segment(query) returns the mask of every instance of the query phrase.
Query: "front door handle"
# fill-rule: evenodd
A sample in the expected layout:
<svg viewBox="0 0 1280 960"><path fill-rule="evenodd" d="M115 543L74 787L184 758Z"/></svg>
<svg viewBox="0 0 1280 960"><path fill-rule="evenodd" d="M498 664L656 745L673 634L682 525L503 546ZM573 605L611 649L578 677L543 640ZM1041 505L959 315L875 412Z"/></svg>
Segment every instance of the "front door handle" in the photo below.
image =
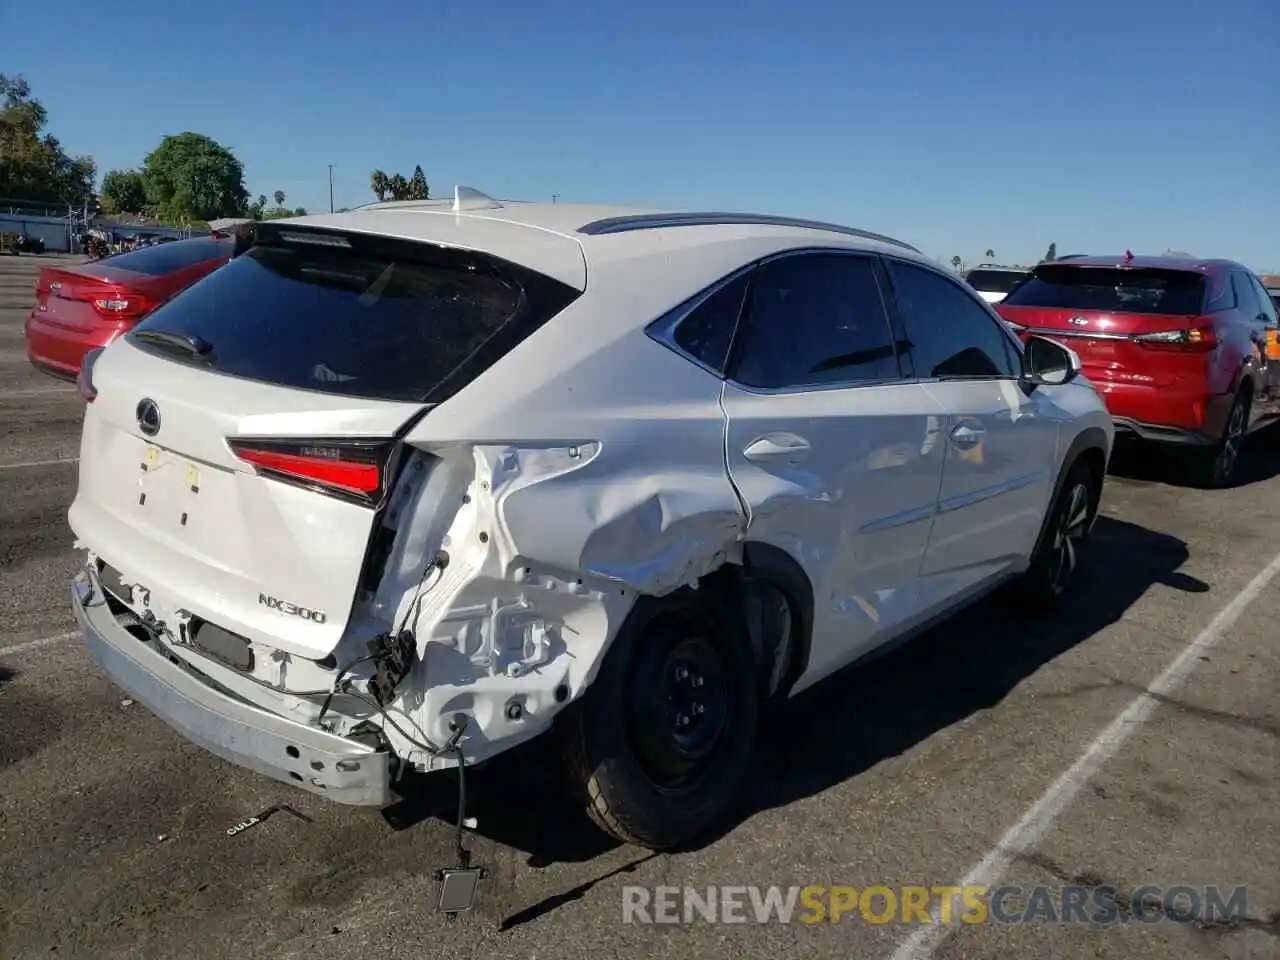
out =
<svg viewBox="0 0 1280 960"><path fill-rule="evenodd" d="M950 436L953 444L963 449L970 449L977 446L982 441L985 431L980 423L970 420L966 420L957 425L951 432Z"/></svg>
<svg viewBox="0 0 1280 960"><path fill-rule="evenodd" d="M765 462L782 461L797 462L805 458L811 451L810 444L803 438L792 433L779 432L767 434L756 439L745 448L744 455L748 460L755 462Z"/></svg>

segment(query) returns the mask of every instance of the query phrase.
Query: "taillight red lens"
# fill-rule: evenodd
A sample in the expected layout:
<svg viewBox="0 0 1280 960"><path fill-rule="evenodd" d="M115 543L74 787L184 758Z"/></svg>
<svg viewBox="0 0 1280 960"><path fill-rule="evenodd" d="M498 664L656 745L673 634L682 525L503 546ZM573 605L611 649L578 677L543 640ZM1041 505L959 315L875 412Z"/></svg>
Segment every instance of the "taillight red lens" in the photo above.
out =
<svg viewBox="0 0 1280 960"><path fill-rule="evenodd" d="M105 318L116 320L128 320L141 319L160 305L158 301L132 293L122 293L96 297L91 301L95 311Z"/></svg>
<svg viewBox="0 0 1280 960"><path fill-rule="evenodd" d="M77 390L82 398L88 403L93 402L97 395L97 390L93 383L93 367L104 348L99 347L87 352L81 363L81 367L76 379Z"/></svg>
<svg viewBox="0 0 1280 960"><path fill-rule="evenodd" d="M395 442L387 440L354 440L256 439L237 438L228 441L231 450L241 460L250 464L262 475L306 486L321 492L372 505L381 501L387 465Z"/></svg>
<svg viewBox="0 0 1280 960"><path fill-rule="evenodd" d="M1212 324L1134 335L1133 340L1146 349L1163 351L1187 353L1205 353L1216 349L1218 342Z"/></svg>

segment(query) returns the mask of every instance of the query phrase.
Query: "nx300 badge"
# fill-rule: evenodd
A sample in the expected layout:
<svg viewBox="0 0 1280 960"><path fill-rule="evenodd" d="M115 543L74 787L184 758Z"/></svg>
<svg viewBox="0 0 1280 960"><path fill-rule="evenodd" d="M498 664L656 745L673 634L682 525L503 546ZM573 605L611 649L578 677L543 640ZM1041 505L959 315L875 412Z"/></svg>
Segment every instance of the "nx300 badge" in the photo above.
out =
<svg viewBox="0 0 1280 960"><path fill-rule="evenodd" d="M265 606L269 609L302 618L318 624L326 623L326 616L323 612L299 606L259 592L258 599L259 604Z"/></svg>

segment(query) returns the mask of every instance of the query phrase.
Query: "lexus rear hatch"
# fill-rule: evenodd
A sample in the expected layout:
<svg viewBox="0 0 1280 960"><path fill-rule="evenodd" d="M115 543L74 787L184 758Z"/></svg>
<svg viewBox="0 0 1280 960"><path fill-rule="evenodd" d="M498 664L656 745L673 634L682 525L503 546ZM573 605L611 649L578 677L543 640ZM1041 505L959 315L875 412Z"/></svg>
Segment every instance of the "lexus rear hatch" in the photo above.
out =
<svg viewBox="0 0 1280 960"><path fill-rule="evenodd" d="M167 597L196 616L248 638L307 657L324 658L341 639L365 569L370 540L402 456L400 437L419 416L460 389L580 294L578 289L488 253L283 223L259 226L253 247L160 308L91 363L78 488L68 519L78 538L124 578Z"/></svg>

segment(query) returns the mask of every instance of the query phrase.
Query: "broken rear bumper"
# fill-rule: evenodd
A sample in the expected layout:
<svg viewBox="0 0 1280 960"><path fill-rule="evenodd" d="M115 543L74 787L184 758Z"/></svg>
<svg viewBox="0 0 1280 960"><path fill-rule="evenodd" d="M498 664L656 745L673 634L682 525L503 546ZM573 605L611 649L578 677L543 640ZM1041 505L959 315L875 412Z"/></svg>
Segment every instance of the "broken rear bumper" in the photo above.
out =
<svg viewBox="0 0 1280 960"><path fill-rule="evenodd" d="M360 743L281 717L216 689L189 670L172 662L151 644L130 633L116 619L95 576L86 569L72 583L73 608L86 646L110 679L182 735L220 758L338 802L351 805L385 807L397 799L391 791L390 755Z"/></svg>

